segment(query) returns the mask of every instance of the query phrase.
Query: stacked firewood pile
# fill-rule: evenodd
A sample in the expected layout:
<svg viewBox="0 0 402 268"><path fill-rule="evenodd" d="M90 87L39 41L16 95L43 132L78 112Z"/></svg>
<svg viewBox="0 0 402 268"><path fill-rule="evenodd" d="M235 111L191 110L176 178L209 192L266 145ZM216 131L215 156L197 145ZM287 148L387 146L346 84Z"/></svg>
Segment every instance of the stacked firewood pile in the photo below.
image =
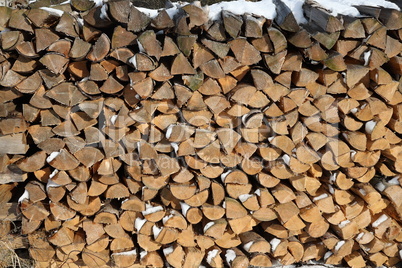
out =
<svg viewBox="0 0 402 268"><path fill-rule="evenodd" d="M151 18L145 10L134 7L129 0L112 1L95 6L92 1L74 0L52 8L15 9L0 7L1 49L0 62L0 170L1 234L10 230L9 220L21 220L21 234L27 237L29 252L38 267L107 267L112 266L235 267L283 265L318 260L331 264L355 267L393 265L401 261L402 223L402 94L402 12L393 9L357 7L364 17L334 17L315 4L306 3L303 8L309 24L300 27L287 6L277 1L277 18L271 20L249 14L237 15L224 10L218 20L209 20L208 11L196 3L184 5L173 13L163 8ZM22 197L12 194L23 186Z"/></svg>

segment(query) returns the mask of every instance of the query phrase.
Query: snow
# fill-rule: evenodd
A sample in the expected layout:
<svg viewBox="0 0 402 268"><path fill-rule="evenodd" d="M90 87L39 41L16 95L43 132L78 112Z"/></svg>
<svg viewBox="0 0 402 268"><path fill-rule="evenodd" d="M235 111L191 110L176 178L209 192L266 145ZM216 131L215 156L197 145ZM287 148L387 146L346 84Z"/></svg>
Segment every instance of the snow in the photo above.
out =
<svg viewBox="0 0 402 268"><path fill-rule="evenodd" d="M281 240L277 238L273 238L270 242L271 248L271 252L274 252L279 244L280 244Z"/></svg>
<svg viewBox="0 0 402 268"><path fill-rule="evenodd" d="M330 11L331 15L336 16L339 14L351 16L355 17L359 17L361 15L357 9L353 6L363 5L368 6L377 7L379 6L387 8L391 8L399 10L398 6L396 4L383 0L327 0L314 0L321 6Z"/></svg>
<svg viewBox="0 0 402 268"><path fill-rule="evenodd" d="M183 216L186 216L187 212L190 208L190 207L187 203L183 202L180 202L181 207Z"/></svg>
<svg viewBox="0 0 402 268"><path fill-rule="evenodd" d="M24 201L25 199L29 200L29 193L26 189L24 192L18 200L18 203L20 203Z"/></svg>
<svg viewBox="0 0 402 268"><path fill-rule="evenodd" d="M385 190L386 189L386 185L382 182L380 182L376 184L375 187L375 188L381 192Z"/></svg>
<svg viewBox="0 0 402 268"><path fill-rule="evenodd" d="M62 16L64 12L64 11L58 9L47 7L40 7L40 9L47 11L51 14L58 16Z"/></svg>
<svg viewBox="0 0 402 268"><path fill-rule="evenodd" d="M361 240L365 233L363 232L359 233L359 234L356 238L357 241Z"/></svg>
<svg viewBox="0 0 402 268"><path fill-rule="evenodd" d="M206 260L208 264L211 264L213 258L214 258L218 255L219 251L218 249L214 249L208 252Z"/></svg>
<svg viewBox="0 0 402 268"><path fill-rule="evenodd" d="M343 241L339 241L335 246L335 251L337 252L345 243L345 241L341 240Z"/></svg>
<svg viewBox="0 0 402 268"><path fill-rule="evenodd" d="M304 16L303 9L302 7L305 1L303 0L282 0L292 11L295 18L299 25L300 24L307 23L307 21Z"/></svg>
<svg viewBox="0 0 402 268"><path fill-rule="evenodd" d="M113 252L112 256L125 256L136 255L137 253L136 249L133 250L124 252L114 253Z"/></svg>
<svg viewBox="0 0 402 268"><path fill-rule="evenodd" d="M53 152L46 158L46 162L49 163L55 159L60 153L61 152Z"/></svg>
<svg viewBox="0 0 402 268"><path fill-rule="evenodd" d="M204 233L211 227L216 223L212 221L210 222L208 222L204 227L203 231Z"/></svg>
<svg viewBox="0 0 402 268"><path fill-rule="evenodd" d="M162 221L164 225L165 225L165 224L168 220L174 216L173 214L170 214L168 215L164 217L163 217Z"/></svg>
<svg viewBox="0 0 402 268"><path fill-rule="evenodd" d="M242 15L246 13L267 18L268 19L274 19L276 15L276 9L273 0L262 0L258 2L253 2L245 0L239 0L230 2L224 1L203 7L210 20L221 20L221 11L228 11L236 15ZM338 14L347 15L358 17L361 15L354 5L363 5L376 7L380 6L399 10L398 6L391 2L384 0L316 0L317 3L330 12L333 16L337 16ZM291 9L296 20L300 24L307 23L302 7L305 1L303 0L283 0L284 3ZM188 4L187 2L179 2L175 3L171 3L171 7L165 9L169 17L173 19L180 11L180 8ZM135 7L141 12L151 18L155 18L159 14L160 10L140 7ZM105 5L102 0L93 0L96 6L104 8ZM365 53L365 59L371 55ZM60 14L60 11L54 11L54 9L51 11ZM102 11L101 16L107 14ZM196 2L192 4L196 4L200 5Z"/></svg>
<svg viewBox="0 0 402 268"><path fill-rule="evenodd" d="M170 143L174 150L176 154L177 154L179 147L177 143Z"/></svg>
<svg viewBox="0 0 402 268"><path fill-rule="evenodd" d="M334 192L334 187L333 189L332 185L328 184L330 185L328 185L329 191L333 196Z"/></svg>
<svg viewBox="0 0 402 268"><path fill-rule="evenodd" d="M139 48L139 52L144 53L145 53L145 50L143 46L140 42L137 42Z"/></svg>
<svg viewBox="0 0 402 268"><path fill-rule="evenodd" d="M388 216L384 214L380 216L377 220L372 223L372 225L374 228L378 228L377 227L388 219Z"/></svg>
<svg viewBox="0 0 402 268"><path fill-rule="evenodd" d="M107 4L103 4L101 10L100 18L106 20L110 20L110 19L107 13L108 8Z"/></svg>
<svg viewBox="0 0 402 268"><path fill-rule="evenodd" d="M324 260L328 259L331 255L332 255L334 254L330 251L327 251L324 256Z"/></svg>
<svg viewBox="0 0 402 268"><path fill-rule="evenodd" d="M249 251L251 247L254 242L255 241L251 241L243 245L244 250Z"/></svg>
<svg viewBox="0 0 402 268"><path fill-rule="evenodd" d="M328 197L328 195L329 194L325 193L323 194L322 194L318 196L313 198L313 201L318 201Z"/></svg>
<svg viewBox="0 0 402 268"><path fill-rule="evenodd" d="M400 177L399 176L396 176L387 182L390 184L397 185L400 185L399 180Z"/></svg>
<svg viewBox="0 0 402 268"><path fill-rule="evenodd" d="M282 158L285 163L285 164L289 166L290 160L290 158L288 154L284 154L282 157Z"/></svg>
<svg viewBox="0 0 402 268"><path fill-rule="evenodd" d="M222 207L226 209L226 202L224 201L222 205Z"/></svg>
<svg viewBox="0 0 402 268"><path fill-rule="evenodd" d="M118 117L118 115L113 115L110 120L113 125L114 125Z"/></svg>
<svg viewBox="0 0 402 268"><path fill-rule="evenodd" d="M250 198L254 196L250 194L243 194L239 196L239 199L242 203L246 201Z"/></svg>
<svg viewBox="0 0 402 268"><path fill-rule="evenodd" d="M330 178L329 182L330 180L330 184L331 182L332 184L336 181L337 173L332 173L334 174L331 174Z"/></svg>
<svg viewBox="0 0 402 268"><path fill-rule="evenodd" d="M366 122L365 127L365 129L366 133L371 134L373 131L377 123L373 120Z"/></svg>
<svg viewBox="0 0 402 268"><path fill-rule="evenodd" d="M221 179L223 184L225 181L225 179L227 176L228 175L232 172L232 170L228 170L227 172L221 174Z"/></svg>
<svg viewBox="0 0 402 268"><path fill-rule="evenodd" d="M345 220L345 221L340 222L338 225L339 228L343 228L344 227L351 222L349 220Z"/></svg>
<svg viewBox="0 0 402 268"><path fill-rule="evenodd" d="M53 181L49 178L46 186L46 190L47 192L49 188L52 187L58 187L62 186L58 184Z"/></svg>
<svg viewBox="0 0 402 268"><path fill-rule="evenodd" d="M94 3L95 1L95 6L98 7L102 5L103 5L103 0L93 0Z"/></svg>
<svg viewBox="0 0 402 268"><path fill-rule="evenodd" d="M164 255L166 256L172 253L173 253L174 249L173 246L169 246L171 247L164 248L163 251Z"/></svg>
<svg viewBox="0 0 402 268"><path fill-rule="evenodd" d="M354 161L354 158L357 152L355 150L351 150L350 152L351 160Z"/></svg>
<svg viewBox="0 0 402 268"><path fill-rule="evenodd" d="M146 219L139 218L137 217L134 223L135 228L137 231L138 232L140 231L142 227L147 221Z"/></svg>
<svg viewBox="0 0 402 268"><path fill-rule="evenodd" d="M146 210L144 211L142 211L142 213L144 216L147 215L161 211L163 211L163 207L161 206L157 206L153 207L152 205L146 204Z"/></svg>
<svg viewBox="0 0 402 268"><path fill-rule="evenodd" d="M360 187L359 192L364 196L367 194L365 190L361 188Z"/></svg>
<svg viewBox="0 0 402 268"><path fill-rule="evenodd" d="M166 9L166 11L168 15L171 19L173 19L175 15L179 12L181 5L180 5L176 3L174 3L174 6L170 8Z"/></svg>
<svg viewBox="0 0 402 268"><path fill-rule="evenodd" d="M226 1L214 4L209 6L209 18L212 20L218 20L220 17L220 12L224 10L232 13L237 15L241 15L247 13L253 14L258 16L262 16L268 19L273 19L276 15L275 6L271 0L263 0L259 2L249 2L245 0L239 0L235 2L226 2Z"/></svg>
<svg viewBox="0 0 402 268"><path fill-rule="evenodd" d="M166 134L166 138L169 139L172 133L173 127L175 125L171 124L167 129Z"/></svg>
<svg viewBox="0 0 402 268"><path fill-rule="evenodd" d="M131 63L134 68L137 69L137 66L136 55L135 55L129 59L129 63Z"/></svg>
<svg viewBox="0 0 402 268"><path fill-rule="evenodd" d="M59 171L60 170L56 169L49 175L49 179L52 179Z"/></svg>
<svg viewBox="0 0 402 268"><path fill-rule="evenodd" d="M225 255L226 259L226 261L229 265L231 261L232 262L236 257L237 256L234 250L230 249L228 250L227 250Z"/></svg>
<svg viewBox="0 0 402 268"><path fill-rule="evenodd" d="M349 111L354 114L358 112L358 108L354 108Z"/></svg>
<svg viewBox="0 0 402 268"><path fill-rule="evenodd" d="M399 252L399 255L402 260L402 248Z"/></svg>
<svg viewBox="0 0 402 268"><path fill-rule="evenodd" d="M160 228L155 225L154 224L152 228L154 239L156 240L163 228Z"/></svg>
<svg viewBox="0 0 402 268"><path fill-rule="evenodd" d="M364 66L367 66L369 64L369 60L371 55L371 50L370 50L366 52L365 51L363 55L364 59Z"/></svg>
<svg viewBox="0 0 402 268"><path fill-rule="evenodd" d="M140 252L140 259L142 259L149 253L147 251L144 251Z"/></svg>
<svg viewBox="0 0 402 268"><path fill-rule="evenodd" d="M262 190L258 189L254 192L257 196L261 196L261 191Z"/></svg>
<svg viewBox="0 0 402 268"><path fill-rule="evenodd" d="M145 8L140 7L136 7L139 11L145 14L149 17L151 18L155 18L158 14L158 10Z"/></svg>

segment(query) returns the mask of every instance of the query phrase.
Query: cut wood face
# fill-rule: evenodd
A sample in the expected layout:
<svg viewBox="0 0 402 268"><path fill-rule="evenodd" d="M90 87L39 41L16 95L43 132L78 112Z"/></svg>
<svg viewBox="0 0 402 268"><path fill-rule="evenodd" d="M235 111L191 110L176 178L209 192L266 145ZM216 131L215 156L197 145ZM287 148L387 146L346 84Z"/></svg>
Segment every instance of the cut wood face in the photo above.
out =
<svg viewBox="0 0 402 268"><path fill-rule="evenodd" d="M38 267L112 267L197 267L204 265L215 267L269 267L273 264L288 265L315 260L330 265L357 267L378 266L394 267L401 260L402 188L402 12L391 6L400 4L393 0L384 7L357 6L352 9L363 15L358 17L336 15L313 1L306 1L299 7L307 22L299 25L300 19L282 0L275 0L276 18L258 16L258 10L241 14L245 5L272 4L267 2L240 1L230 4L239 10L233 14L229 5L212 18L217 6L204 7L199 3L173 3L166 9L152 10L136 7L131 0L98 1L73 0L46 8L36 8L40 3L31 3L29 9L0 7L0 221L0 235L11 235L10 221L21 221L21 231L27 241L14 240L13 247L25 244Z"/></svg>

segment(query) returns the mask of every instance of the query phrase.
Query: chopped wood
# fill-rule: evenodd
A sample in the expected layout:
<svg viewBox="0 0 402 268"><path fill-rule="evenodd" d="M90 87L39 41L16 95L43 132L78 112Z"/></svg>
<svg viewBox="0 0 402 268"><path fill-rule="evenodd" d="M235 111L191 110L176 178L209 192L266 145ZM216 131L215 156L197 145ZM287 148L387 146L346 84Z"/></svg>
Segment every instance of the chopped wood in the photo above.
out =
<svg viewBox="0 0 402 268"><path fill-rule="evenodd" d="M188 267L207 265L213 267L233 267L287 265L314 260L336 265L356 267L377 266L394 266L400 261L402 180L399 174L402 170L401 150L402 112L401 76L402 72L401 12L395 9L360 5L355 7L364 17L355 17L332 13L313 1L306 1L301 7L307 20L302 26L284 1L275 0L276 18L266 18L253 14L235 14L223 9L220 20L210 20L207 8L196 2L175 7L175 15L169 8L152 11L137 7L128 0L115 0L104 3L94 3L88 0L73 0L69 3L52 6L55 10L38 8L32 2L29 9L0 7L0 86L0 221L0 234L10 236L12 221L21 221L21 231L28 241L16 240L11 247L25 247L38 265L104 267L161 266Z"/></svg>

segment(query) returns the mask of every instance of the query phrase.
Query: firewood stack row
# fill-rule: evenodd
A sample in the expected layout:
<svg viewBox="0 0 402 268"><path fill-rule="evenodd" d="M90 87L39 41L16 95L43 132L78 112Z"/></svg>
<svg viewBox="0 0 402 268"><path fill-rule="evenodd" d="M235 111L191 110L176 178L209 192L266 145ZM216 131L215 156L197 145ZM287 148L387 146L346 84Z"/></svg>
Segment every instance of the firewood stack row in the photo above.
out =
<svg viewBox="0 0 402 268"><path fill-rule="evenodd" d="M402 12L393 9L366 7L357 7L363 17L334 17L314 3L306 3L303 8L309 24L300 26L287 6L278 0L276 18L272 20L250 14L238 15L223 10L218 20L211 20L206 9L195 3L182 6L173 14L172 9L160 10L153 15L146 10L134 7L129 0L121 0L95 5L84 0L74 1L50 8L12 9L0 6L1 49L0 62L0 159L2 206L13 208L18 199L23 235L27 236L30 256L41 267L105 267L114 266L234 267L286 265L316 260L331 264L354 267L394 265L401 260L402 224L402 78ZM23 187L24 195L13 197L13 187Z"/></svg>

